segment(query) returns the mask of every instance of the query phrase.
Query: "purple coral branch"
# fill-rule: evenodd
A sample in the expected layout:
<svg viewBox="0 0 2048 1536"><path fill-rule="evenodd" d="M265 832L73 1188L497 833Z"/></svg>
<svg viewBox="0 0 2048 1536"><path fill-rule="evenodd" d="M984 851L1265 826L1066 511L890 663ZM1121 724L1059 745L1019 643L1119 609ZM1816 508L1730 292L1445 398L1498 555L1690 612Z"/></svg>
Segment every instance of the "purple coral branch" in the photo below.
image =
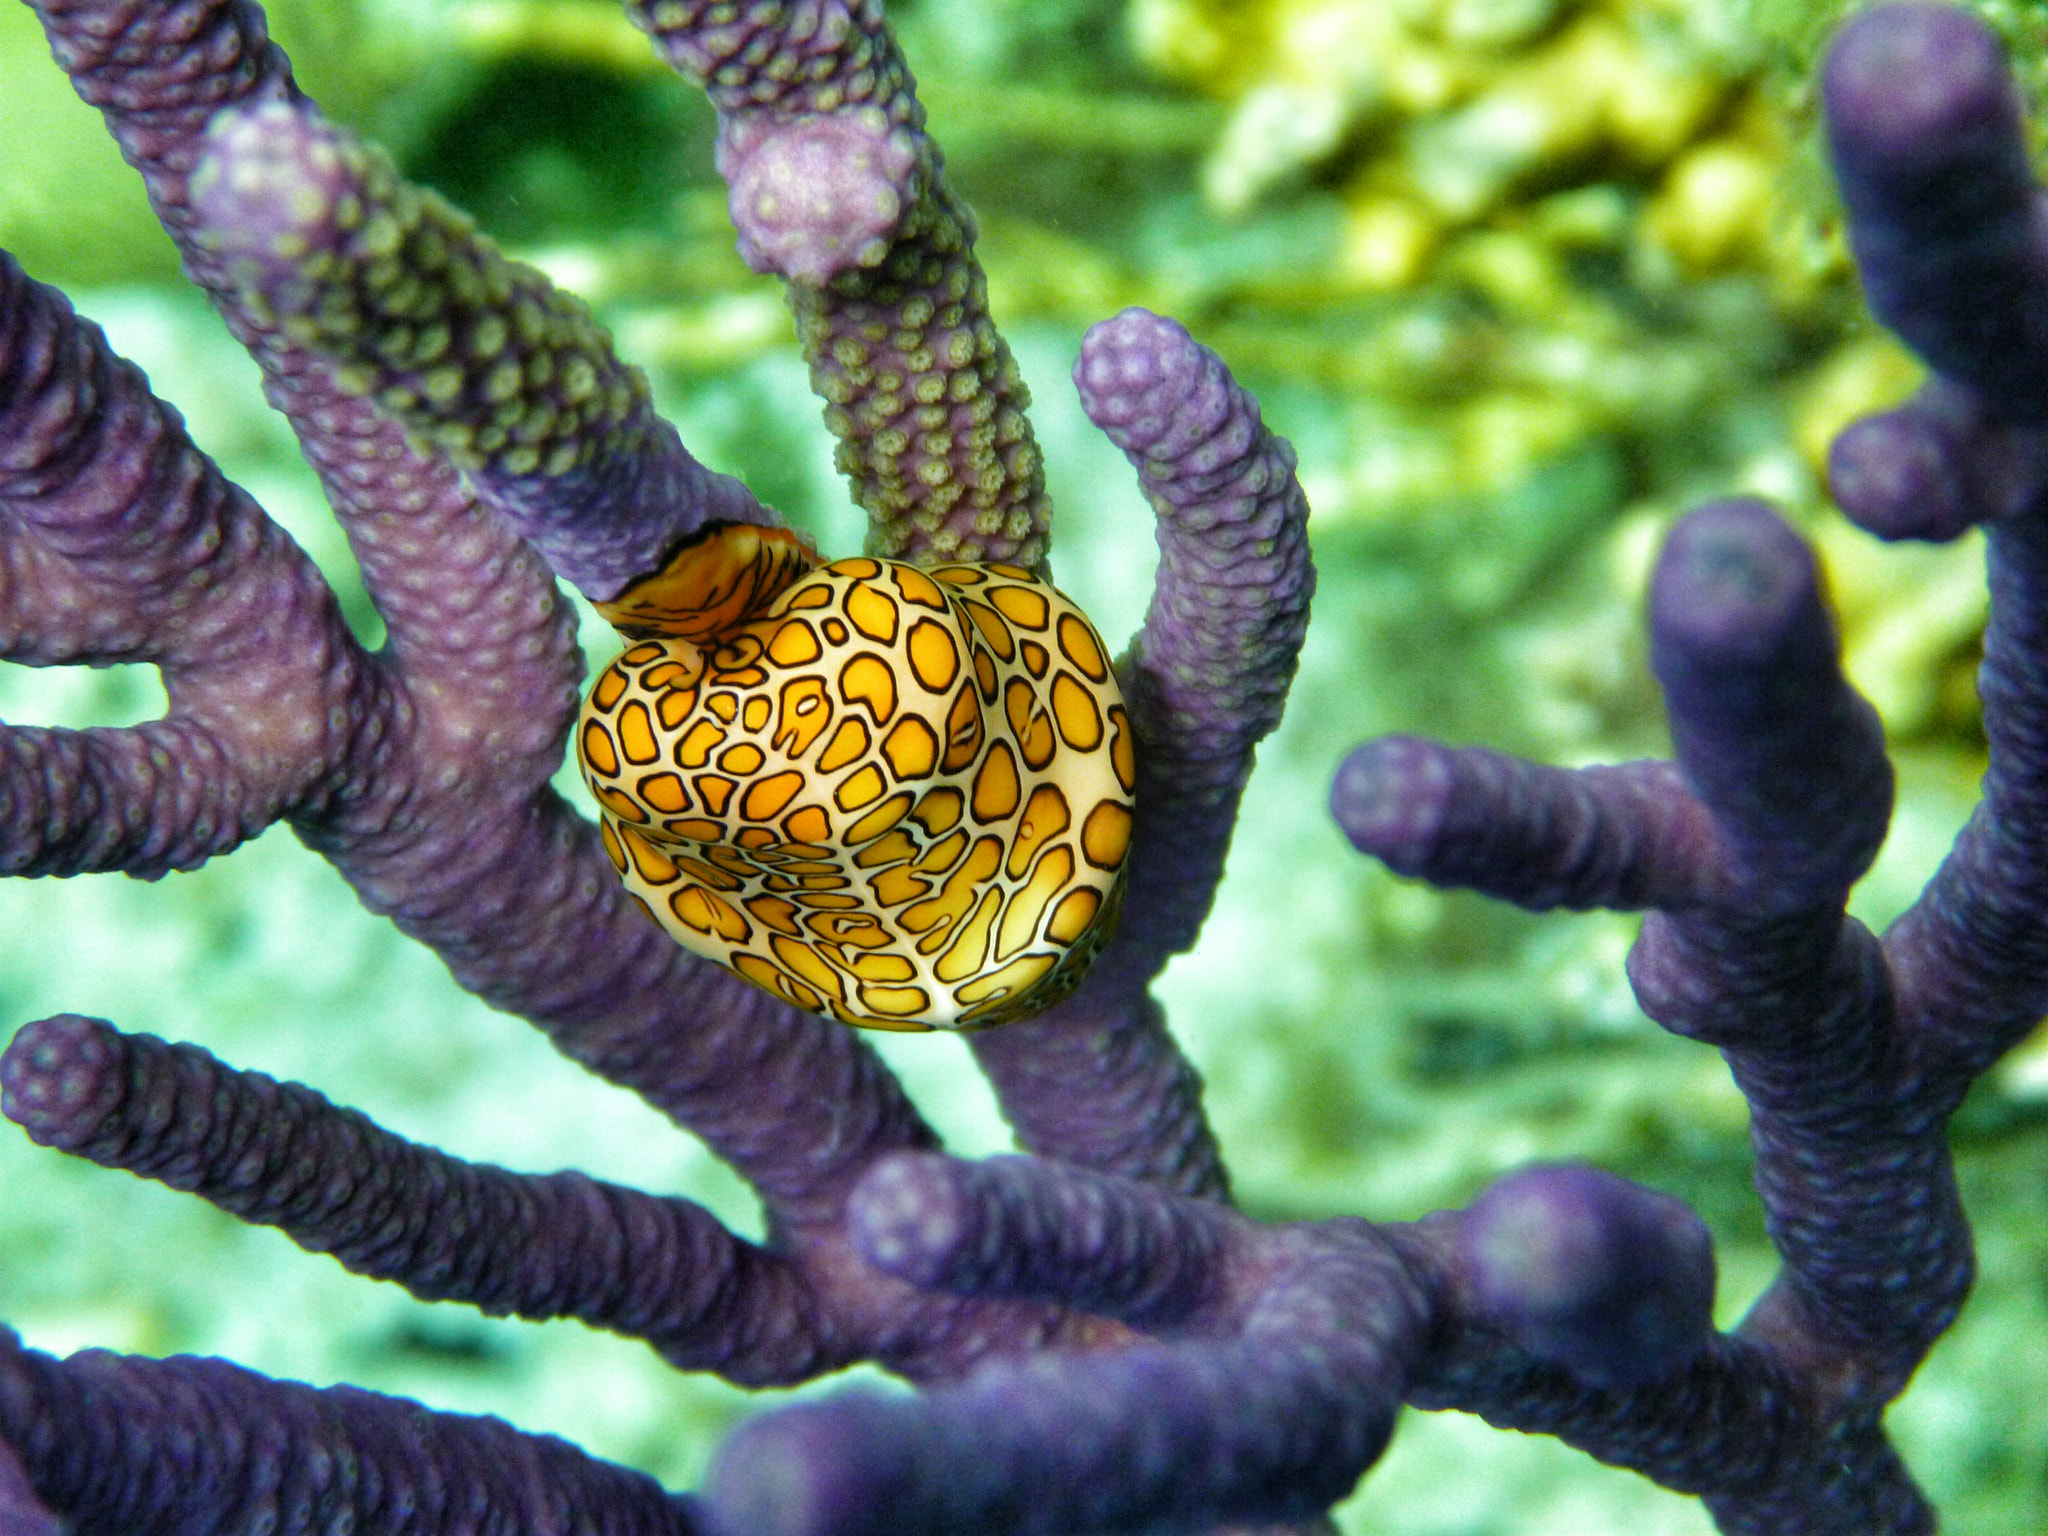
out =
<svg viewBox="0 0 2048 1536"><path fill-rule="evenodd" d="M1922 897L1884 937L1910 1050L1951 1101L2048 1011L2048 960L2041 893L2048 870L2048 764L2037 725L2047 704L2037 661L2048 638L2048 539L2043 539L2043 426L2048 423L2048 311L2042 308L2048 251L2041 192L2031 179L2016 93L1996 38L1968 14L1928 5L1893 5L1873 11L1846 29L1823 80L1830 135L1860 261L1879 312L1939 374L1923 397L1873 428L1836 471L1849 511L1867 524L1912 523L1918 504L1938 509L1920 518L1937 538L1985 522L1992 607L1978 682L1990 752L1979 807ZM1921 59L1913 90L1888 103L1881 85L1886 65L1908 53Z"/></svg>
<svg viewBox="0 0 2048 1536"><path fill-rule="evenodd" d="M708 1486L715 1530L844 1536L881 1529L1018 1531L1197 1529L1219 1517L1262 1522L1299 1516L1305 1490L1330 1501L1379 1454L1396 1400L1476 1412L1501 1425L1546 1433L1715 1503L1732 1531L1920 1531L1926 1508L1872 1422L1837 1425L1775 1354L1712 1330L1713 1262L1705 1228L1677 1201L1588 1168L1538 1168L1509 1177L1469 1208L1396 1229L1346 1221L1267 1229L1206 1202L1029 1158L970 1165L922 1155L879 1163L852 1202L854 1239L876 1267L953 1294L1055 1296L1137 1325L1154 1338L1112 1361L1051 1357L1026 1368L998 1364L910 1404L858 1393L760 1418L729 1442ZM1097 1452L1122 1458L1113 1476L1095 1466ZM1215 1381L1242 1376L1226 1396Z"/></svg>
<svg viewBox="0 0 2048 1536"><path fill-rule="evenodd" d="M64 1525L37 1497L17 1454L5 1444L0 1444L0 1531L9 1536L62 1536Z"/></svg>
<svg viewBox="0 0 2048 1536"><path fill-rule="evenodd" d="M1870 310L1943 377L1972 388L2001 415L2033 415L2048 388L2048 248L2024 142L2019 99L1999 41L1983 23L1962 9L1928 2L1874 5L1845 26L1822 71L1828 143L1849 224L1850 241Z"/></svg>
<svg viewBox="0 0 2048 1536"><path fill-rule="evenodd" d="M1671 530L1650 582L1651 663L1664 694L1677 763L1685 781L1712 818L1717 842L1706 850L1718 877L1708 902L1765 918L1838 902L1874 859L1892 810L1892 775L1876 713L1845 681L1816 562L1804 542L1763 503L1745 500L1714 504L1691 513Z"/></svg>
<svg viewBox="0 0 2048 1536"><path fill-rule="evenodd" d="M2048 713L2048 686L2037 659L2048 642L2048 536L2037 508L1988 528L1987 553L1992 606L1977 684L1990 751L1978 807L1922 896L1885 934L1885 951L1896 978L1900 1010L1921 1068L1938 1078L1950 1100L2030 1031L2048 1008L2048 946L2044 946L2043 892L2048 889L2048 758L2038 724Z"/></svg>
<svg viewBox="0 0 2048 1536"><path fill-rule="evenodd" d="M1395 873L1446 888L1471 888L1534 911L1688 905L1701 897L1698 875L1707 862L1698 849L1713 837L1706 814L1668 763L1646 762L1574 771L1538 764L1480 748L1452 748L1410 735L1380 737L1350 753L1340 768L1331 792L1331 812L1355 847L1381 860Z"/></svg>
<svg viewBox="0 0 2048 1536"><path fill-rule="evenodd" d="M1148 1180L1181 1193L1221 1198L1228 1193L1228 1175L1216 1140L1201 1107L1201 1078L1172 1041L1161 1006L1119 965L1120 955L1112 945L1076 994L1040 1016L969 1038L976 1063L991 1083L1020 1147L1101 1172Z"/></svg>
<svg viewBox="0 0 2048 1536"><path fill-rule="evenodd" d="M399 1283L421 1299L462 1301L492 1314L540 1320L565 1316L646 1340L674 1364L754 1385L800 1381L841 1363L819 1332L813 1299L788 1262L732 1236L709 1213L685 1200L658 1198L568 1172L536 1177L466 1162L405 1141L300 1086L225 1067L199 1048L123 1033L100 1021L62 1016L22 1027L0 1059L0 1108L38 1142L196 1194L245 1221L279 1228L305 1249L330 1254L352 1272Z"/></svg>
<svg viewBox="0 0 2048 1536"><path fill-rule="evenodd" d="M1220 1520L1269 1522L1307 1518L1340 1498L1387 1444L1403 1383L1426 1329L1417 1284L1391 1245L1362 1223L1266 1229L1203 1201L1037 1159L1011 1157L973 1166L929 1155L881 1162L854 1196L854 1239L877 1267L959 1295L1035 1295L1100 1312L1159 1336L1109 1357L1052 1355L985 1366L966 1381L907 1401L856 1393L758 1418L729 1441L708 1483L714 1530L763 1536L842 1536L996 1530L1024 1535L1205 1528Z"/></svg>
<svg viewBox="0 0 2048 1536"><path fill-rule="evenodd" d="M1338 779L1337 813L1348 828L1365 827L1427 877L1467 875L1476 836L1499 837L1490 889L1548 904L1562 885L1608 906L1659 896L1630 961L1630 978L1646 1011L1673 1031L1721 1045L1752 1108L1759 1191L1787 1270L1750 1330L1802 1360L1859 1378L1852 1391L1890 1396L1951 1319L1971 1281L1970 1249L1938 1127L1949 1106L1903 1075L1889 986L1870 936L1842 915L1848 889L1873 859L1890 811L1891 777L1874 714L1844 682L1810 551L1760 503L1734 501L1698 511L1673 529L1651 583L1652 654L1671 718L1679 778L1656 797L1642 793L1648 767L1567 774L1515 764L1476 774L1445 750L1374 744ZM1442 803L1445 763L1464 769L1453 787L1458 836L1409 808Z"/></svg>
<svg viewBox="0 0 2048 1536"><path fill-rule="evenodd" d="M947 560L1004 561L1042 572L1048 551L1050 514L1040 456L1024 412L1030 395L989 315L985 277L973 254L975 217L944 185L942 154L924 130L924 113L878 0L792 0L789 4L738 6L707 0L628 0L627 11L680 73L705 88L720 119L716 163L728 182L741 253L752 267L785 278L814 389L827 403L824 420L839 442L836 461L870 518L868 552L927 564Z"/></svg>
<svg viewBox="0 0 2048 1536"><path fill-rule="evenodd" d="M466 472L481 502L538 550L553 571L601 603L662 566L668 553L710 521L767 523L774 520L739 480L704 469L653 411L644 375L620 362L586 306L528 267L506 260L466 217L433 194L406 185L384 155L325 121L308 101L269 100L216 115L191 180L192 234L234 282L234 307L324 358L343 391L368 397L431 450Z"/></svg>
<svg viewBox="0 0 2048 1536"><path fill-rule="evenodd" d="M861 1392L755 1419L729 1440L707 1484L713 1530L724 1536L874 1536L996 1531L1042 1536L1074 1531L1204 1530L1220 1522L1309 1518L1339 1498L1384 1446L1398 1404L1391 1391L1366 1394L1346 1389L1347 1378L1392 1376L1371 1339L1305 1336L1300 1318L1277 1297L1271 1316L1236 1343L1134 1348L1113 1358L1044 1356L989 1367L965 1383L908 1400ZM1357 1276L1362 1323L1388 1307L1389 1298L1371 1272ZM1328 1306L1339 1275L1312 1272L1301 1279L1318 1306Z"/></svg>
<svg viewBox="0 0 2048 1536"><path fill-rule="evenodd" d="M1497 1328L1531 1356L1560 1366L1594 1389L1645 1386L1685 1366L1711 1339L1715 1273L1710 1235L1702 1221L1681 1202L1592 1167L1539 1165L1519 1170L1494 1184L1456 1220L1449 1272L1457 1291L1453 1306L1480 1329Z"/></svg>
<svg viewBox="0 0 2048 1536"><path fill-rule="evenodd" d="M1759 1193L1786 1269L1751 1328L1793 1354L1867 1376L1848 1390L1893 1396L1959 1307L1974 1270L1940 1122L1950 1106L1902 1071L1890 986L1875 942L1842 912L1849 888L1874 858L1890 813L1891 777L1875 715L1844 681L1810 551L1759 504L1732 503L1696 514L1675 529L1651 586L1652 659L1666 694L1681 771L1715 818L1723 870L1717 899L1692 910L1652 913L1630 961L1630 979L1646 1011L1669 1029L1721 1045L1751 1107Z"/></svg>
<svg viewBox="0 0 2048 1536"><path fill-rule="evenodd" d="M239 843L312 797L355 732L376 712L362 657L318 571L190 442L177 415L153 399L138 369L111 356L97 327L78 319L60 293L29 280L9 257L0 257L0 597L0 651L29 663L144 661L159 666L171 704L165 719L130 729L75 732L13 727L0 733L0 813L7 873L68 873L117 867L145 877L192 866ZM244 708L251 694L274 704L282 718Z"/></svg>
<svg viewBox="0 0 2048 1536"><path fill-rule="evenodd" d="M877 1162L849 1201L848 1218L852 1238L869 1262L920 1287L960 1295L1057 1297L1068 1304L1149 1329L1181 1325L1206 1306L1218 1302L1226 1256L1254 1229L1217 1203L1170 1198L1149 1184L1083 1175L1026 1157L1001 1157L970 1164L932 1154L902 1154Z"/></svg>
<svg viewBox="0 0 2048 1536"><path fill-rule="evenodd" d="M418 1536L461 1528L490 1536L574 1526L600 1536L696 1536L702 1529L692 1502L668 1494L644 1475L594 1459L560 1439L524 1434L499 1420L434 1413L416 1404L343 1386L326 1390L267 1379L217 1359L180 1358L154 1361L87 1350L62 1361L23 1347L11 1331L0 1330L0 1428L36 1501L64 1512L64 1529L82 1536L115 1536L140 1530L234 1533L354 1529Z"/></svg>
<svg viewBox="0 0 2048 1536"><path fill-rule="evenodd" d="M2001 419L1975 390L1937 375L1904 405L1854 422L1834 439L1829 458L1829 486L1836 501L1859 526L1885 540L1950 541L1975 526L2014 516L2037 504L2048 483L2048 433L2037 423Z"/></svg>
<svg viewBox="0 0 2048 1536"><path fill-rule="evenodd" d="M1174 1047L1146 990L1171 955L1189 948L1212 903L1257 743L1276 725L1297 661L1314 584L1306 527L1308 510L1289 443L1264 427L1254 401L1216 356L1170 320L1133 308L1090 329L1075 367L1075 383L1091 419L1125 451L1158 515L1160 565L1148 617L1119 669L1137 745L1138 785L1126 899L1117 937L1079 993L1040 1018L973 1039L973 1046L1025 1148L1103 1172L1153 1179L1188 1194L1223 1195L1228 1179L1199 1105L1199 1080Z"/></svg>
<svg viewBox="0 0 2048 1536"><path fill-rule="evenodd" d="M290 417L342 520L391 637L387 660L364 664L352 643L293 653L293 666L326 665L319 700L296 708L258 673L235 673L226 703L270 730L345 727L342 741L324 747L297 831L339 867L366 903L439 952L466 987L539 1025L564 1052L691 1127L752 1180L791 1232L828 1224L868 1156L931 1138L880 1061L847 1032L773 1002L743 982L678 950L620 889L591 829L546 787L559 762L580 672L570 613L525 542L478 509L447 460L415 450L404 427L337 385L332 361L293 338L275 316L244 304L223 258L208 245L189 185L217 109L297 100L283 56L266 43L261 13L244 0L93 0L40 10L55 51L113 128L197 276L264 368L271 397ZM243 638L267 634L271 612L242 614ZM284 615L288 589L256 586ZM224 545L210 557L231 570L239 550Z"/></svg>
<svg viewBox="0 0 2048 1536"><path fill-rule="evenodd" d="M1777 1463L1709 1468L1698 1460L1699 1419L1658 1452L1640 1439L1642 1425L1681 1411L1659 1383L1620 1404L1486 1357L1450 1362L1422 1400L1545 1431L1674 1486L1706 1494L1727 1530L1816 1529L1835 1516L1812 1494L1832 1436L1854 1440L1861 1488L1854 1519L1828 1529L1920 1530L1929 1514L1876 1429L1875 1410L1896 1393L1957 1309L1972 1277L1969 1245L1939 1124L1949 1105L1903 1072L1891 996L1874 940L1842 912L1849 887L1873 858L1890 809L1891 779L1874 713L1845 684L1811 552L1776 516L1756 502L1730 502L1696 511L1672 530L1651 582L1652 656L1671 716L1677 775L1645 765L1570 774L1399 742L1363 748L1364 766L1339 774L1338 817L1427 877L1470 878L1483 847L1496 852L1486 888L1534 904L1656 900L1629 964L1644 1009L1674 1031L1721 1045L1751 1106L1759 1191L1785 1270L1737 1337L1699 1357L1693 1389L1724 1424L1739 1419L1776 1446ZM1454 1308L1471 1309L1475 1268L1470 1236L1448 1246ZM1597 1388L1611 1367L1581 1354L1576 1376ZM1535 1355L1573 1360L1521 1328L1509 1330ZM1686 1271L1676 1259L1650 1268L1675 1277ZM1774 1423L1786 1393L1793 1420ZM1497 1191L1465 1218L1480 1221Z"/></svg>
<svg viewBox="0 0 2048 1536"><path fill-rule="evenodd" d="M373 175L327 191L310 229L269 227L267 156L322 173L362 168L306 114L251 7L215 2L186 9L110 4L91 17L72 7L46 17L65 56L81 63L199 274L258 357L329 486L393 635L389 661L363 667L374 732L352 737L296 822L303 837L338 864L370 905L436 947L467 986L541 1024L569 1054L637 1090L699 1132L763 1191L778 1250L752 1278L799 1277L720 1301L710 1340L655 1340L744 1376L775 1376L866 1353L920 1379L953 1379L978 1360L1034 1344L1101 1349L1129 1332L1047 1302L928 1298L846 1268L834 1232L850 1183L878 1153L930 1141L893 1083L852 1036L796 1014L679 952L648 925L599 864L591 836L545 789L566 721L570 669L563 614L532 555L476 508L397 388L425 398L428 379L357 378L361 360L308 322L322 309L271 256L332 233L323 222L351 196L365 232L377 216ZM110 1129L130 1167L201 1187L227 1205L327 1246L362 1216L349 1202L378 1183L376 1173L309 1211L280 1146L319 1143L320 1160L433 1170L446 1184L423 1209L444 1215L474 1194L534 1238L534 1260L573 1246L589 1192L501 1180L390 1142L341 1112L176 1053L129 1044L122 1069L156 1077L127 1102L140 1115L170 1096L173 1126L203 1138L215 1096L245 1090L270 1107L233 1164L214 1168L178 1131L151 1145ZM1149 1096L1171 1099L1185 1182L1211 1190L1221 1181L1190 1073L1139 996L1140 1035L1118 1119L1143 1126ZM1001 393L1008 358L990 351L983 318L957 377L973 454L998 449L998 482L1032 487L1036 469ZM542 1311L558 1303L515 1253L465 1243L458 1289L481 1304ZM18 1042L15 1107L28 1120L77 1062L38 1079L33 1058L58 1044L47 1027ZM345 1254L429 1289L445 1289L438 1252L393 1249ZM717 1255L698 1253L661 1301L684 1311L725 1277ZM752 1326L792 1332L777 1303L816 1314L831 1344L748 1337ZM155 93L225 105L205 137L197 111L151 112ZM979 303L979 273L954 263L940 276L968 307ZM491 389L463 372L451 397L460 403ZM205 86L209 59L234 64L232 79ZM277 131L277 143L243 146L254 125ZM781 1351L772 1367L733 1350ZM513 328L523 293L507 278ZM488 494L494 466L468 471ZM252 1174L243 1159L260 1149L268 1166ZM473 271L488 288L493 269L479 256Z"/></svg>
<svg viewBox="0 0 2048 1536"><path fill-rule="evenodd" d="M1075 368L1075 383L1089 416L1129 457L1159 518L1160 566L1148 615L1121 672L1140 748L1137 823L1124 938L1155 968L1190 946L1213 896L1256 745L1278 722L1306 627L1315 578L1307 538L1307 504L1296 478L1292 445L1263 426L1256 403L1215 356L1173 321L1134 308L1091 329Z"/></svg>
<svg viewBox="0 0 2048 1536"><path fill-rule="evenodd" d="M1873 939L1842 913L1848 889L1873 858L1890 810L1891 778L1875 716L1844 682L1812 555L1789 529L1758 502L1729 502L1695 512L1672 530L1651 581L1652 656L1670 713L1677 763L1564 772L1402 740L1363 747L1338 778L1334 808L1356 841L1431 879L1474 884L1529 905L1652 905L1629 969L1644 1009L1674 1031L1721 1045L1752 1109L1758 1187L1785 1270L1737 1336L1624 1395L1610 1389L1619 1358L1569 1316L1549 1324L1489 1298L1486 1227L1517 1231L1491 1215L1502 1185L1461 1218L1433 1218L1416 1231L1449 1278L1448 1307L1477 1330L1425 1368L1420 1404L1463 1407L1515 1427L1543 1430L1672 1486L1705 1494L1726 1530L1923 1530L1931 1516L1877 1429L1875 1416L1953 1317L1972 1276L1969 1243L1939 1126L1948 1105L1903 1073L1890 992ZM1614 1329L1618 1298L1676 1284L1672 1315L1703 1320L1705 1294L1682 1280L1702 1263L1619 1238L1652 1215L1630 1195L1607 1214L1573 1217L1589 1234L1561 1266L1562 1293L1601 1297L1601 1250L1636 1254L1644 1269L1615 1278L1610 1305L1592 1307L1599 1329ZM1504 1331L1520 1350L1571 1369L1562 1380L1482 1346L1489 1329ZM1850 1513L1828 1508L1845 1480L1821 1471L1840 1444L1858 1492ZM1774 1449L1749 1464L1726 1459L1731 1424ZM1556 1242L1567 1224L1554 1209L1528 1221L1530 1232Z"/></svg>

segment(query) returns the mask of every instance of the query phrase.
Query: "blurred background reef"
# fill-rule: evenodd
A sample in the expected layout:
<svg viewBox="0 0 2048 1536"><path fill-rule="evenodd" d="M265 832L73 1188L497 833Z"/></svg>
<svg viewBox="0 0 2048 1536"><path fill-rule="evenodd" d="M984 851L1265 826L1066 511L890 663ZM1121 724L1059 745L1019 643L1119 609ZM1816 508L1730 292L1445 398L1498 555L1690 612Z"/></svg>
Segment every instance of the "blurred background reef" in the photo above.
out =
<svg viewBox="0 0 2048 1536"><path fill-rule="evenodd" d="M1983 756L1971 678L1984 601L1976 547L1878 549L1826 507L1818 466L1835 429L1910 390L1917 370L1860 312L1815 138L1807 69L1834 13L1793 0L896 0L891 9L956 182L980 213L992 303L1030 378L1060 521L1055 576L1115 638L1141 618L1153 559L1149 516L1120 458L1081 418L1066 376L1084 326L1134 302L1176 315L1227 357L1300 452L1323 576L1308 650L1284 728L1261 755L1216 916L1163 984L1177 1032L1202 1070L1244 1205L1264 1217L1418 1216L1533 1158L1584 1157L1685 1196L1721 1239L1724 1322L1738 1317L1772 1265L1749 1183L1745 1112L1717 1058L1645 1023L1620 975L1632 919L1525 915L1398 882L1350 854L1321 809L1339 755L1366 735L1407 729L1575 764L1665 749L1640 634L1640 588L1662 528L1693 500L1743 490L1777 498L1825 549L1853 674L1882 710L1901 768L1900 813L1857 910L1879 923L1910 900L1967 808ZM859 539L776 288L739 264L711 163L712 116L605 0L276 0L271 19L311 93L600 310L695 449L844 553ZM327 868L278 831L197 873L146 885L116 877L0 884L0 1033L65 1008L206 1045L233 1062L308 1082L407 1134L522 1169L567 1167L694 1197L757 1231L747 1191L686 1137L453 988L438 962L362 912ZM414 1303L175 1194L44 1152L0 1127L0 1314L44 1347L219 1352L277 1374L361 1383L551 1431L685 1485L748 1396L668 1371L645 1349L566 1325L522 1326ZM368 640L378 625L290 436L177 264L94 114L75 101L25 6L0 8L0 242L70 293L185 413L196 437L314 553ZM1976 1299L1892 1418L1956 1536L2048 1530L2048 1042L2023 1049L1979 1089L1954 1129L1984 1267ZM1697 1507L1559 1448L1450 1416L1409 1416L1388 1459L1340 1513L1352 1536L1703 1536ZM0 669L0 719L75 726L147 719L162 699L150 672ZM882 1041L930 1115L969 1153L1008 1142L957 1040ZM2048 59L2042 12L2017 0L1996 11L2033 89Z"/></svg>

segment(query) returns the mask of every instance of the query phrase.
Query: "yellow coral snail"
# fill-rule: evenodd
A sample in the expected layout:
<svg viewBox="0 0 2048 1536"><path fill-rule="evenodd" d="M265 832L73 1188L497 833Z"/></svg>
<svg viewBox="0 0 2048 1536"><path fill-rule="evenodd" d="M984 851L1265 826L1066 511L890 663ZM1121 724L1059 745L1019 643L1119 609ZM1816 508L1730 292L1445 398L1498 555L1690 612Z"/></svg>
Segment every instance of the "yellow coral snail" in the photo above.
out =
<svg viewBox="0 0 2048 1536"><path fill-rule="evenodd" d="M678 942L800 1007L863 1027L904 1030L980 1028L1032 1015L1069 993L1108 937L1120 902L1135 775L1131 727L1101 639L1078 607L1018 566L959 564L927 568L862 557L824 565L789 531L727 524L706 530L655 574L600 610L634 643L594 683L575 734L582 773L599 803L604 846L628 889Z"/></svg>

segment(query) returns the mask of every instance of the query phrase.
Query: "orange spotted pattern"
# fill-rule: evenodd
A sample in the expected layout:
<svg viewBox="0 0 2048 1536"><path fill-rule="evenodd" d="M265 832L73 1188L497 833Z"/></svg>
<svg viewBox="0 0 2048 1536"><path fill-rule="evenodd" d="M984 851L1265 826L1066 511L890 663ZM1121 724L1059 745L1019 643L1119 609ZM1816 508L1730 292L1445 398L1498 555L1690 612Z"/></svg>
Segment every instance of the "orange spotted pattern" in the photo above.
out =
<svg viewBox="0 0 2048 1536"><path fill-rule="evenodd" d="M980 1028L1035 1014L1072 990L1114 926L1131 826L1135 768L1130 724L1100 637L1071 601L1022 569L1003 565L913 566L860 557L818 568L774 592L764 608L706 644L673 634L633 644L595 683L577 728L578 759L600 807L604 846L628 888L678 941L800 1007L864 1027L903 1030Z"/></svg>

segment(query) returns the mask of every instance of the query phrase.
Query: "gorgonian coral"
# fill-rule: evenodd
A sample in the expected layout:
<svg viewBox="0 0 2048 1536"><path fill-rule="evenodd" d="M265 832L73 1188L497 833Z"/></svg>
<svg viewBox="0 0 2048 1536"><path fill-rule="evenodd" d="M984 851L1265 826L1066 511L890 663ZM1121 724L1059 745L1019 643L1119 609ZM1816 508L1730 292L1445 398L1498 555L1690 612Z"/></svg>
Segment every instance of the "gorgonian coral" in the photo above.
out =
<svg viewBox="0 0 2048 1536"><path fill-rule="evenodd" d="M1940 535L1989 524L1995 605L1983 681L1992 763L1982 807L1921 903L1881 940L1843 914L1887 824L1892 782L1874 715L1844 682L1819 574L1806 545L1760 502L1716 503L1671 530L1651 584L1651 644L1676 760L1568 772L1403 737L1368 744L1342 766L1333 805L1351 839L1400 871L1527 905L1647 909L1630 977L1654 1019L1723 1052L1752 1109L1758 1184L1783 1271L1739 1328L1713 1330L1713 1251L1702 1222L1677 1201L1586 1166L1535 1166L1421 1222L1261 1224L1233 1212L1216 1144L1148 986L1207 912L1255 745L1278 721L1314 585L1292 455L1218 361L1172 322L1131 310L1089 333L1074 374L1087 413L1127 453L1158 516L1161 563L1152 610L1117 671L1135 752L1122 919L1069 996L971 1042L1026 1153L975 1163L950 1158L862 1039L675 945L618 879L597 831L549 790L576 712L579 663L554 577L641 619L699 579L689 552L776 520L743 486L696 463L579 302L512 261L304 100L246 0L48 0L37 6L59 60L107 121L323 479L390 636L365 652L308 563L56 293L0 266L0 645L28 663L150 662L165 676L167 716L129 730L0 732L0 860L17 875L188 869L281 819L470 988L703 1138L760 1192L768 1236L743 1241L700 1207L571 1174L522 1176L411 1144L312 1092L77 1015L22 1027L0 1063L6 1112L40 1142L186 1190L415 1294L528 1318L575 1317L742 1384L794 1383L865 1358L915 1382L916 1396L849 1393L762 1415L725 1446L702 1497L678 1495L561 1442L343 1387L319 1392L212 1360L44 1355L0 1334L0 1513L9 1529L818 1533L1313 1529L1384 1448L1401 1405L1465 1408L1699 1495L1729 1533L1909 1533L1934 1525L1880 1418L1964 1300L1972 1257L1942 1132L1964 1089L2048 1007L2041 679L2039 244L2012 91L1993 38L1957 11L1881 6L1844 31L1824 81L1836 158L1875 306L1941 373L1924 397L1842 440L1837 494L1878 532ZM628 7L672 62L712 93L743 253L781 276L877 557L1003 573L1029 593L1051 526L1021 380L989 321L972 238L876 0L665 1ZM824 868L799 934L813 959L859 977L838 876ZM1027 756L1039 725L1023 705L1002 723Z"/></svg>

